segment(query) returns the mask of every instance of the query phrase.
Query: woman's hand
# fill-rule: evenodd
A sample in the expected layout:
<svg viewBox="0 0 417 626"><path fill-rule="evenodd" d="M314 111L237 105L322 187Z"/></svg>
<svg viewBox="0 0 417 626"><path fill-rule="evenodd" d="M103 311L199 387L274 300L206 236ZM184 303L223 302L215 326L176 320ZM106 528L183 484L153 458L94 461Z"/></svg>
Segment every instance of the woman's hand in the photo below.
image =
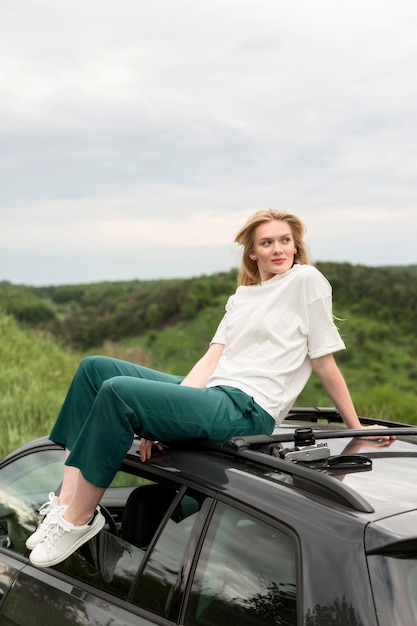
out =
<svg viewBox="0 0 417 626"><path fill-rule="evenodd" d="M139 451L140 457L142 462L145 462L151 458L152 454L152 445L156 445L159 451L163 451L163 447L162 443L151 440L146 440L148 439L141 438L139 444Z"/></svg>
<svg viewBox="0 0 417 626"><path fill-rule="evenodd" d="M371 432L365 434L361 439L367 439L372 441L385 442L391 442L396 440L396 436L388 434L385 436L378 435L376 436L372 436ZM362 426L362 429L371 431L373 429L386 429L388 427L376 424L371 424L373 425Z"/></svg>
<svg viewBox="0 0 417 626"><path fill-rule="evenodd" d="M375 449L377 450L390 447L394 442L395 438L387 439L376 438L354 437L350 441L344 449L341 454L344 455L353 455L358 453L364 450L371 450Z"/></svg>

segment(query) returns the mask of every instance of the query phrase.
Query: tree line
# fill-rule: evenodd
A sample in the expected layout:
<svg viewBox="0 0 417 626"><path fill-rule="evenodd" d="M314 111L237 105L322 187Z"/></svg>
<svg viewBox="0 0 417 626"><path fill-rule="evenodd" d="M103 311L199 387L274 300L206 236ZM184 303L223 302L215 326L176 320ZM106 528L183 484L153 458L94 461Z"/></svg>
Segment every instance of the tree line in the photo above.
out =
<svg viewBox="0 0 417 626"><path fill-rule="evenodd" d="M0 309L13 316L20 323L51 334L67 346L81 350L101 345L105 340L118 341L124 338L140 336L152 330L157 331L181 320L191 320L206 307L211 307L216 303L224 304L237 285L237 271L233 271L185 279L154 280L146 281L139 280L70 285L35 287L0 282ZM365 317L394 326L398 332L415 333L417 325L417 266L395 267L370 267L345 263L320 262L315 265L329 280L333 288L333 306L336 317L345 315Z"/></svg>

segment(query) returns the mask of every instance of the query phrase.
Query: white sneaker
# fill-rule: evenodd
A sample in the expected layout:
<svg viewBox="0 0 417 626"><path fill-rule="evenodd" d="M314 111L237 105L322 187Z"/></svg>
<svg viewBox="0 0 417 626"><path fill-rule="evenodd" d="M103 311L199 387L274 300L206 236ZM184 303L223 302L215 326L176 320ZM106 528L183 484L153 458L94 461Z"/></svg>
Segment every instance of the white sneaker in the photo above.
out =
<svg viewBox="0 0 417 626"><path fill-rule="evenodd" d="M43 520L34 533L29 536L26 541L26 547L30 550L34 549L44 538L46 530L49 524L52 523L59 511L62 513L65 511L67 505L58 506L58 499L54 492L50 492L48 501L43 504L39 509L39 513L44 516Z"/></svg>
<svg viewBox="0 0 417 626"><path fill-rule="evenodd" d="M99 510L96 511L93 518L87 525L76 526L62 518L60 511L53 522L48 523L43 541L34 548L29 557L32 564L38 567L47 567L55 565L61 562L77 550L82 545L99 533L105 523L105 519Z"/></svg>

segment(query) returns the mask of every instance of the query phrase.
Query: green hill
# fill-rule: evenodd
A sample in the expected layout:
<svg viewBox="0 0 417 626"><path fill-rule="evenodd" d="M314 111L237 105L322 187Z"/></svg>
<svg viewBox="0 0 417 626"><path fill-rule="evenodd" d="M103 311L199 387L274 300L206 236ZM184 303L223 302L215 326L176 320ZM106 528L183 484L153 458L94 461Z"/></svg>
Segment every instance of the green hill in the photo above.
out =
<svg viewBox="0 0 417 626"><path fill-rule="evenodd" d="M0 456L26 440L49 432L78 361L82 355L97 352L126 359L169 372L186 373L204 351L222 315L227 297L236 288L236 271L181 280L107 282L82 285L40 287L18 286L0 282L0 328L1 388L0 403L1 427ZM333 285L334 313L348 349L335 355L347 381L359 414L417 424L417 327L417 267L373 268L332 263L317 263ZM314 374L298 401L299 405L330 405L329 400Z"/></svg>

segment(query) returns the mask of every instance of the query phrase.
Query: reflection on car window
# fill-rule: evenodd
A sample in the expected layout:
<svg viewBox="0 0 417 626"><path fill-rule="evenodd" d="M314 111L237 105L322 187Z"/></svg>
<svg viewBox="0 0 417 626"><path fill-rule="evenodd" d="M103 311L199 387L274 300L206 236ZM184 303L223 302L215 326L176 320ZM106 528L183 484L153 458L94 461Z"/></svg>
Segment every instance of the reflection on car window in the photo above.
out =
<svg viewBox="0 0 417 626"><path fill-rule="evenodd" d="M144 556L144 551L103 529L100 533L63 562L53 567L58 571L60 571L120 598L126 599L134 579Z"/></svg>
<svg viewBox="0 0 417 626"><path fill-rule="evenodd" d="M168 616L174 596L174 590L181 572L181 567L186 547L203 501L205 497L190 490L182 498L171 515L164 528L152 552L141 577L132 602L161 616Z"/></svg>
<svg viewBox="0 0 417 626"><path fill-rule="evenodd" d="M218 503L197 567L184 624L188 626L265 626L265 624L275 624L281 626L295 626L297 622L296 597L296 549L293 540L283 532L242 512Z"/></svg>
<svg viewBox="0 0 417 626"><path fill-rule="evenodd" d="M375 601L381 626L390 626L394 624L417 624L417 561L414 548L409 554L405 551L394 556L380 555L369 556L368 560Z"/></svg>
<svg viewBox="0 0 417 626"><path fill-rule="evenodd" d="M158 527L160 519L152 521L152 509L146 521L142 495L166 488L140 476L120 471L105 493L100 503L107 522L103 531L80 548L65 561L55 566L54 569L63 572L120 598L126 599L143 559L147 543L140 540L145 529L151 538ZM170 502L166 502L165 507L160 507L161 519L167 510ZM176 493L173 488L171 500Z"/></svg>
<svg viewBox="0 0 417 626"><path fill-rule="evenodd" d="M26 538L35 530L39 520L38 509L47 500L49 492L55 491L62 478L63 468L63 449L52 449L48 450L37 451L17 459L0 470L0 521L3 536L8 535L3 542L4 546L23 554L27 552L25 544Z"/></svg>

